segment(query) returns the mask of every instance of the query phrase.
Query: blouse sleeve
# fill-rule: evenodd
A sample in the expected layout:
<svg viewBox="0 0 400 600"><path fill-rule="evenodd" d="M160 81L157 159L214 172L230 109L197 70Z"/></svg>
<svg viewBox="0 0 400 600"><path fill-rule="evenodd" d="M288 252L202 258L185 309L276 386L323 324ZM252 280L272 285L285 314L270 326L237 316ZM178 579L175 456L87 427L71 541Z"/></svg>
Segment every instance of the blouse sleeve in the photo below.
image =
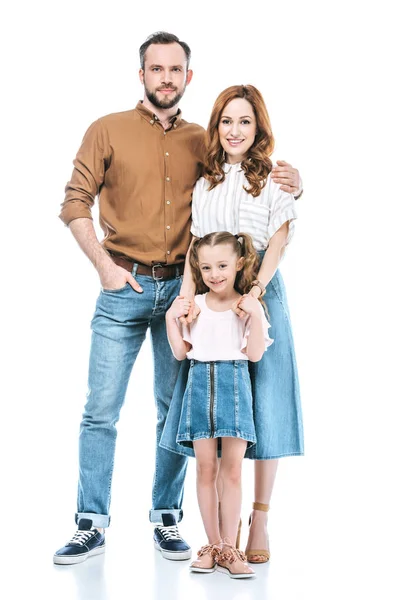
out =
<svg viewBox="0 0 400 600"><path fill-rule="evenodd" d="M267 319L263 308L260 302L259 305L261 316L261 320L264 333L265 351L266 351L268 347L272 344L274 340L269 337L268 331L271 326ZM250 332L251 317L249 316L245 322L245 329L242 342L241 349L242 351L246 349Z"/></svg>
<svg viewBox="0 0 400 600"><path fill-rule="evenodd" d="M268 236L270 240L274 235L285 222L289 221L289 230L286 244L289 244L293 236L294 230L294 220L297 219L297 213L295 209L295 199L293 195L280 189L280 186L270 179L269 184L269 206L270 210L268 230Z"/></svg>

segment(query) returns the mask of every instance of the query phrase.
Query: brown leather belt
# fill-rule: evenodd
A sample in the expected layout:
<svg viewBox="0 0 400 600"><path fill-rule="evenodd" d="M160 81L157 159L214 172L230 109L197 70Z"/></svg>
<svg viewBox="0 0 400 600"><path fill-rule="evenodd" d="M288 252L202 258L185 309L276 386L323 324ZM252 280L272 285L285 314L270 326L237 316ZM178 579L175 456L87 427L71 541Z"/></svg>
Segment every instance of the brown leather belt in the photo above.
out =
<svg viewBox="0 0 400 600"><path fill-rule="evenodd" d="M169 265L164 265L160 263L157 263L152 266L142 264L121 256L116 256L110 254L110 256L114 262L114 263L132 273L135 265L137 265L136 274L150 276L156 280L166 280L175 278L183 274L184 268L184 263Z"/></svg>

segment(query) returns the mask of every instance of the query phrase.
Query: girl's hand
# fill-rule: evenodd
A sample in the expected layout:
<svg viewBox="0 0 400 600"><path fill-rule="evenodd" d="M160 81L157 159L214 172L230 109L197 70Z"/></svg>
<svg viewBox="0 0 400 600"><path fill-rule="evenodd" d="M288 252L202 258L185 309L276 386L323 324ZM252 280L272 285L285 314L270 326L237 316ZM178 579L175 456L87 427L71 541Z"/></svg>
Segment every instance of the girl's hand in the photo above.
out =
<svg viewBox="0 0 400 600"><path fill-rule="evenodd" d="M174 319L182 317L188 314L190 310L192 305L191 301L183 296L177 296L173 302L171 306L167 312L168 318Z"/></svg>
<svg viewBox="0 0 400 600"><path fill-rule="evenodd" d="M241 297L238 306L246 315L250 315L259 314L260 309L259 306L259 301L255 297L250 294L246 294Z"/></svg>
<svg viewBox="0 0 400 600"><path fill-rule="evenodd" d="M183 324L188 325L194 321L200 313L202 311L194 301L192 301L191 304L190 308L186 316L180 316L179 321Z"/></svg>

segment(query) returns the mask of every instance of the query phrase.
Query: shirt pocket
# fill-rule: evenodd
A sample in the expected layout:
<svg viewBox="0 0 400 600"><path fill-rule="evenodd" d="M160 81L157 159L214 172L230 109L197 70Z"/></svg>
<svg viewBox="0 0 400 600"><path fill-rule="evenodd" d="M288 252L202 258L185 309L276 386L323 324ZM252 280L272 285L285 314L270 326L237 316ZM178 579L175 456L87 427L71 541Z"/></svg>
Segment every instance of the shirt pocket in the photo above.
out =
<svg viewBox="0 0 400 600"><path fill-rule="evenodd" d="M240 202L239 211L239 220L240 230L251 235L266 237L269 224L271 211L270 208L262 197L257 197L255 198L248 193L245 198Z"/></svg>

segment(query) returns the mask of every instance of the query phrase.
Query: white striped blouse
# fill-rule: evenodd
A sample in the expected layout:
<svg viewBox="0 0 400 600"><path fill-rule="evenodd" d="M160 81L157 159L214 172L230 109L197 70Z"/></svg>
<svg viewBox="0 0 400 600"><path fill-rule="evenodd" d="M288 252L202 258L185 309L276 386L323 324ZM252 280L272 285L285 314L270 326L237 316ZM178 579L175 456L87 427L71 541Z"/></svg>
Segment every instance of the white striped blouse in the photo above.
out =
<svg viewBox="0 0 400 600"><path fill-rule="evenodd" d="M294 221L297 217L294 196L281 190L279 186L268 176L266 184L257 198L243 190L243 186L250 187L240 163L232 165L225 163L223 167L226 175L224 182L218 185L212 190L208 192L209 182L202 177L197 182L193 191L192 204L192 224L191 231L194 236L201 237L209 233L217 231L228 231L234 234L241 232L246 233L252 236L255 249L260 250L266 249L272 236L285 222L289 221L288 245L294 233Z"/></svg>

